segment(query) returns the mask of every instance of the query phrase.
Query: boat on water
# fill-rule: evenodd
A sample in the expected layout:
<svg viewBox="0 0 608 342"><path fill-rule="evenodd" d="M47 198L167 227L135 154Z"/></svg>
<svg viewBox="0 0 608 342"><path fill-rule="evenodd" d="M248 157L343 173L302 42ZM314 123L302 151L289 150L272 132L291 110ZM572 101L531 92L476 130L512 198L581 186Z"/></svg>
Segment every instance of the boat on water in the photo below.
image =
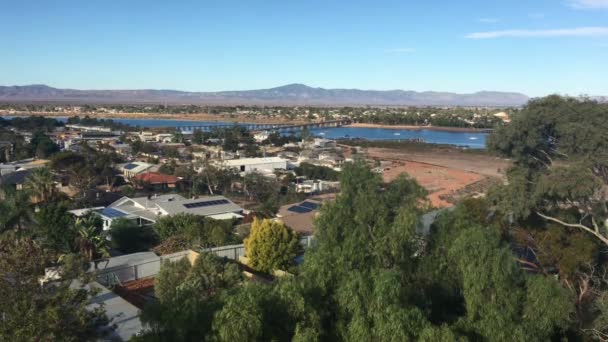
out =
<svg viewBox="0 0 608 342"><path fill-rule="evenodd" d="M401 135L401 133L394 133L395 136L397 136Z"/></svg>
<svg viewBox="0 0 608 342"><path fill-rule="evenodd" d="M479 138L477 137L469 137L470 140L476 140Z"/></svg>

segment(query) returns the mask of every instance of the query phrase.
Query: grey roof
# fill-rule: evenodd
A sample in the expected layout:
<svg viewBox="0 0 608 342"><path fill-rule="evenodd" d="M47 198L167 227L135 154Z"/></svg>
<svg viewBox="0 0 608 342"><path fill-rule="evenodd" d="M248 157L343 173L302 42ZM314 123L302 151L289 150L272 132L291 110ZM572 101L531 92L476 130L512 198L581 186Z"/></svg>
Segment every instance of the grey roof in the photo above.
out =
<svg viewBox="0 0 608 342"><path fill-rule="evenodd" d="M180 195L174 194L163 195L150 197L123 198L109 206L133 215L137 215L153 221L158 220L158 214L154 211L159 209L165 212L169 215L174 215L182 213L188 213L196 215L205 216L227 213L242 212L242 208L223 196L207 196L194 199L187 199ZM199 207L189 208L183 205L194 203L208 201L221 201L221 203ZM149 208L144 210L140 207ZM133 202L125 201L126 199Z"/></svg>
<svg viewBox="0 0 608 342"><path fill-rule="evenodd" d="M182 201L176 201L176 200L157 203L163 210L169 213L169 215L173 215L181 213L188 213L205 216L231 212L238 212L242 211L242 208L223 196L208 196L198 199L186 199ZM227 203L202 207L191 208L187 208L183 205L206 201L219 201L224 199Z"/></svg>
<svg viewBox="0 0 608 342"><path fill-rule="evenodd" d="M151 211L150 210L142 209L139 207L126 203L127 204L117 205L111 205L111 207L118 209L131 215L130 216L130 217L135 216L139 216L149 220L155 221L158 219L158 215Z"/></svg>
<svg viewBox="0 0 608 342"><path fill-rule="evenodd" d="M21 171L17 171L9 173L5 175L0 178L0 183L3 184L8 184L12 185L21 184L25 183L27 176L33 171L31 170L19 170Z"/></svg>
<svg viewBox="0 0 608 342"><path fill-rule="evenodd" d="M98 263L97 267L98 271L120 267L128 266L137 265L153 261L160 260L159 256L152 252L138 252L140 253L135 253L113 257L104 260ZM91 268L94 269L94 263L91 263Z"/></svg>

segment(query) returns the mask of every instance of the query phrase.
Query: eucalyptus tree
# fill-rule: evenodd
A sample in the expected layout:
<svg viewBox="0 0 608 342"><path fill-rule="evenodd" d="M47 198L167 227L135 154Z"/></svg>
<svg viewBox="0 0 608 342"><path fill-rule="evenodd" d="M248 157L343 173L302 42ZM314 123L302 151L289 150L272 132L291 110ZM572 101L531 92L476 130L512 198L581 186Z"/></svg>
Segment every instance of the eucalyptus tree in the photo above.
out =
<svg viewBox="0 0 608 342"><path fill-rule="evenodd" d="M580 229L592 235L604 244L608 245L608 127L608 106L590 100L550 96L537 100L533 100L522 110L514 115L511 123L500 128L491 135L488 141L489 148L498 155L513 158L515 165L508 173L509 185L501 188L496 197L502 212L510 216L512 220L520 220L535 215L565 227ZM567 209L576 214L568 219L559 216Z"/></svg>

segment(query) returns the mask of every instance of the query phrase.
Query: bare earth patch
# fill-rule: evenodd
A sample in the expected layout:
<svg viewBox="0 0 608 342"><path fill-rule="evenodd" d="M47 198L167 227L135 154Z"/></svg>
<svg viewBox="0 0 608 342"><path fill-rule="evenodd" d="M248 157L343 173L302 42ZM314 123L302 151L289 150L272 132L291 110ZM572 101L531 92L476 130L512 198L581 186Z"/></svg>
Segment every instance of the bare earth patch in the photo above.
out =
<svg viewBox="0 0 608 342"><path fill-rule="evenodd" d="M452 206L457 200L467 195L479 196L484 194L491 185L501 181L504 176L504 172L510 165L509 161L482 154L469 153L455 149L438 148L428 151L412 151L378 148L369 148L367 152L368 158L383 162L383 177L386 182L391 181L401 174L406 173L415 179L429 191L429 199L434 207L441 208Z"/></svg>

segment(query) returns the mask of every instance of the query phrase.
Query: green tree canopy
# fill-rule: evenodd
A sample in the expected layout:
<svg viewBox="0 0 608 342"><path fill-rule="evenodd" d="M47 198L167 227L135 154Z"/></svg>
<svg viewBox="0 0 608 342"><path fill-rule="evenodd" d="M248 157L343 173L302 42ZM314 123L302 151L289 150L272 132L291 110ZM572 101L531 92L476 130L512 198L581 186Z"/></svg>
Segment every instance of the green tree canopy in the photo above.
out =
<svg viewBox="0 0 608 342"><path fill-rule="evenodd" d="M236 264L228 262L210 254L202 252L191 267L189 260L185 258L175 262L166 261L162 264L160 273L156 276L155 287L155 293L159 300L146 307L142 315L142 320L152 329L146 336L150 338L168 339L180 341L189 341L195 339L204 339L210 332L213 313L221 302L223 293L235 287L242 279L241 272Z"/></svg>
<svg viewBox="0 0 608 342"><path fill-rule="evenodd" d="M563 226L580 229L587 232L608 245L606 221L608 217L608 208L605 204L608 198L605 190L608 185L608 132L606 124L608 116L608 107L593 101L554 96L531 101L523 110L513 116L511 123L496 130L489 138L488 147L497 154L515 159L515 167L508 173L509 185L496 191L495 198L504 214L509 215L516 220L525 219L534 214ZM558 212L564 209L575 209L579 214L565 221L558 218Z"/></svg>
<svg viewBox="0 0 608 342"><path fill-rule="evenodd" d="M62 273L64 280L40 286L39 278L43 276L45 268L51 264L53 255L48 252L33 240L14 237L10 239L0 240L0 325L0 340L7 341L94 341L101 337L99 328L108 322L102 308L92 310L87 307L89 297L92 293L87 289L72 285L72 280L76 274ZM82 275L82 268L78 271Z"/></svg>
<svg viewBox="0 0 608 342"><path fill-rule="evenodd" d="M33 196L39 202L45 203L51 200L58 195L58 190L54 181L54 177L49 168L45 167L35 169L26 179L25 187L32 197Z"/></svg>
<svg viewBox="0 0 608 342"><path fill-rule="evenodd" d="M113 246L124 253L134 253L148 250L158 242L154 231L151 227L145 226L139 226L135 221L124 218L113 220L109 233Z"/></svg>
<svg viewBox="0 0 608 342"><path fill-rule="evenodd" d="M215 247L239 242L238 238L232 234L232 225L234 223L230 220L216 220L186 213L162 217L152 226L161 242L165 241L169 238L179 236L191 246L204 247Z"/></svg>
<svg viewBox="0 0 608 342"><path fill-rule="evenodd" d="M249 237L245 239L245 244L246 254L249 260L249 265L254 269L263 272L270 273L275 270L287 270L294 264L294 260L300 250L298 237L296 233L282 223L267 219L261 220L255 219L251 227L251 231Z"/></svg>

